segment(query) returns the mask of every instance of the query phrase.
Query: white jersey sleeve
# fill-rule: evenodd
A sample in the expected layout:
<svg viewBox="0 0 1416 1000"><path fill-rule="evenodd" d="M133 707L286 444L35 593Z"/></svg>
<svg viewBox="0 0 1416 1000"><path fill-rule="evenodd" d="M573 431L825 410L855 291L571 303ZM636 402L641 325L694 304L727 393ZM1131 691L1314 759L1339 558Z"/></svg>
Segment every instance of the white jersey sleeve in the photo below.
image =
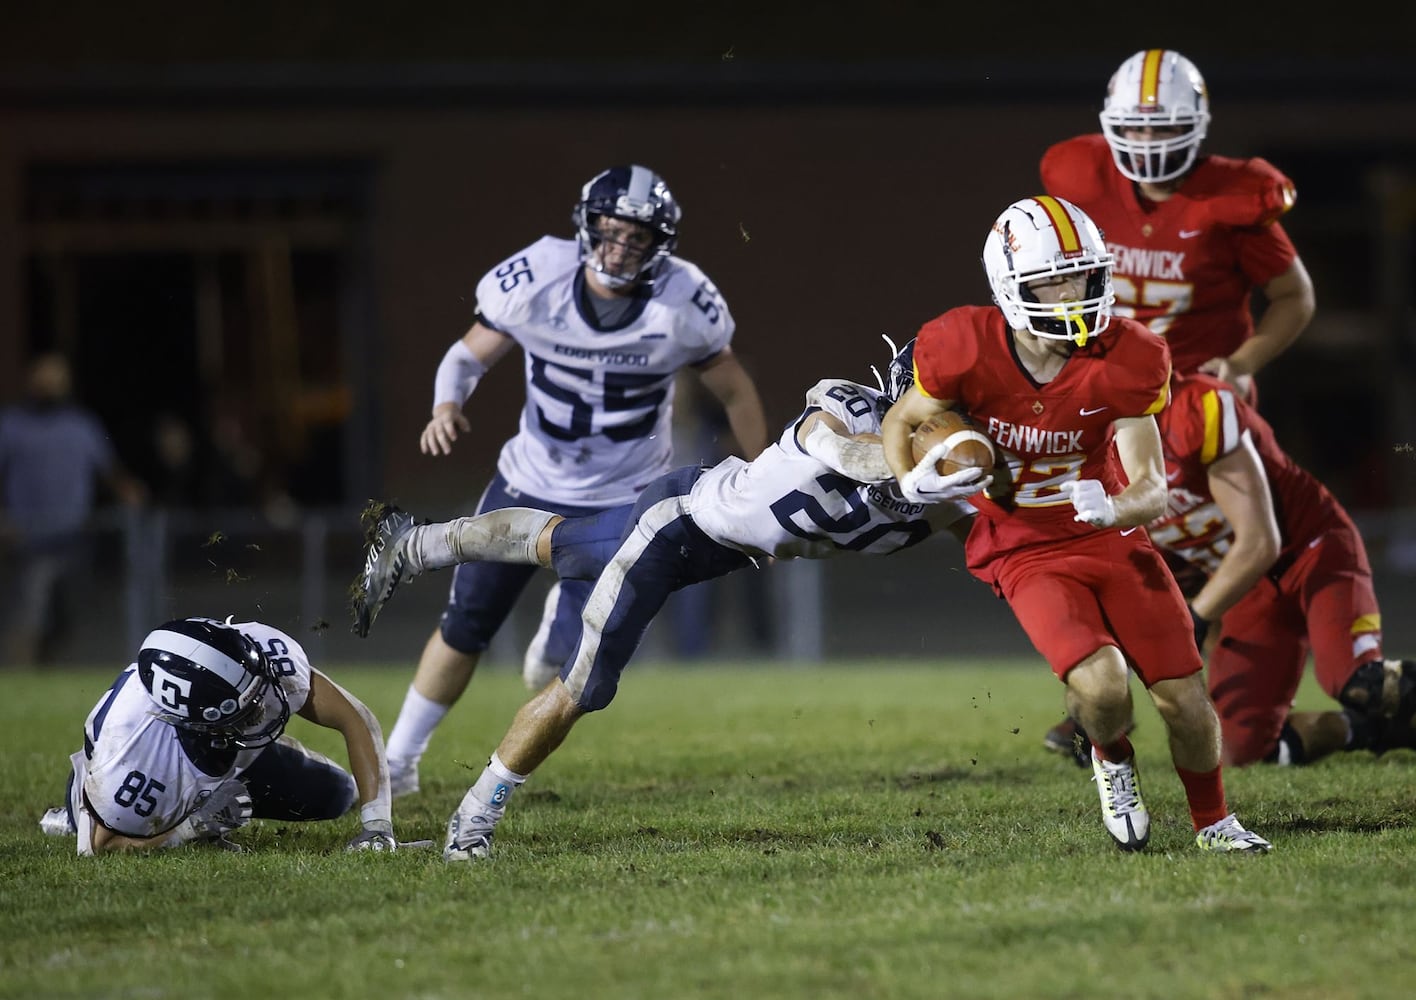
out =
<svg viewBox="0 0 1416 1000"><path fill-rule="evenodd" d="M671 413L676 373L683 367L705 363L731 344L735 323L723 297L695 264L670 256L651 293L637 298L621 320L607 329L582 304L585 280L576 242L546 236L488 272L477 285L478 310L485 323L517 341L524 353L526 398L517 433L502 449L497 468L515 490L543 500L585 507L604 507L632 501L648 483L671 468Z"/></svg>
<svg viewBox="0 0 1416 1000"><path fill-rule="evenodd" d="M925 506L903 500L895 483L864 484L833 471L801 448L795 434L807 415L822 409L842 422L850 434L880 433L880 418L889 403L878 390L846 380L824 380L808 393L806 410L752 463L730 458L704 473L694 486L687 505L694 522L713 540L751 555L768 555L780 558L824 558L845 550L884 554L912 545L932 534Z"/></svg>

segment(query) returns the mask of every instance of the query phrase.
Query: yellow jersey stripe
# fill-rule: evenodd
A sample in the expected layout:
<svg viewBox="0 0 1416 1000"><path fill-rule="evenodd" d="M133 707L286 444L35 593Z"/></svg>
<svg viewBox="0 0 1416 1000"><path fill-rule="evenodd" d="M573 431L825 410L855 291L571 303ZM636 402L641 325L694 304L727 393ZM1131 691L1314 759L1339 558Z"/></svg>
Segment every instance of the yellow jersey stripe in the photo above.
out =
<svg viewBox="0 0 1416 1000"><path fill-rule="evenodd" d="M912 359L912 370L915 388L923 395L929 398L933 398L929 392L924 388L920 379L920 375L917 363Z"/></svg>
<svg viewBox="0 0 1416 1000"><path fill-rule="evenodd" d="M1350 630L1351 634L1355 635L1380 631L1381 627L1381 618L1380 614L1362 615L1355 620Z"/></svg>
<svg viewBox="0 0 1416 1000"><path fill-rule="evenodd" d="M1219 417L1220 405L1217 392L1213 389L1205 392L1202 398L1204 433L1200 458L1202 464L1207 465L1213 462L1218 454L1220 443L1220 424Z"/></svg>

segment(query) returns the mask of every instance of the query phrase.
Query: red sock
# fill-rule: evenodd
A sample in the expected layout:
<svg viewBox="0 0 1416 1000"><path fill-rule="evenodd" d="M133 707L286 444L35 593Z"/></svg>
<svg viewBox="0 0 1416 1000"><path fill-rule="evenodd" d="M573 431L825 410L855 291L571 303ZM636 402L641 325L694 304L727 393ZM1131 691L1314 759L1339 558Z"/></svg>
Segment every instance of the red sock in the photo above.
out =
<svg viewBox="0 0 1416 1000"><path fill-rule="evenodd" d="M1127 735L1123 733L1115 743L1105 747L1097 743L1092 743L1098 758L1104 761L1112 763L1123 763L1131 759L1134 755L1133 747Z"/></svg>
<svg viewBox="0 0 1416 1000"><path fill-rule="evenodd" d="M1194 827L1198 831L1223 819L1229 814L1222 779L1221 766L1207 772L1195 772L1176 766L1175 769L1184 787Z"/></svg>

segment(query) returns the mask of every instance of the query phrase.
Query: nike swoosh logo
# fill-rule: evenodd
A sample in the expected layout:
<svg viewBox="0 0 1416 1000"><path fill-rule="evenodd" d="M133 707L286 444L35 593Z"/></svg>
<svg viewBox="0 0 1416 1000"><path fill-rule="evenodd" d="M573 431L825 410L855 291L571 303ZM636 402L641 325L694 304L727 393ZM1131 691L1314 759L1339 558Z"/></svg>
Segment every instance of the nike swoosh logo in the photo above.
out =
<svg viewBox="0 0 1416 1000"><path fill-rule="evenodd" d="M1099 413L1108 408L1109 407L1104 406L1091 409L1083 408L1079 409L1079 414L1084 417Z"/></svg>
<svg viewBox="0 0 1416 1000"><path fill-rule="evenodd" d="M1177 470L1167 473L1166 477L1168 482L1175 482L1181 477L1181 470Z"/></svg>
<svg viewBox="0 0 1416 1000"><path fill-rule="evenodd" d="M1127 536L1137 530L1136 526L1128 529L1122 530L1119 532L1122 537Z"/></svg>
<svg viewBox="0 0 1416 1000"><path fill-rule="evenodd" d="M1178 232L1179 239L1189 239L1197 236L1201 234L1203 230L1199 229L1191 230L1183 230L1183 229Z"/></svg>

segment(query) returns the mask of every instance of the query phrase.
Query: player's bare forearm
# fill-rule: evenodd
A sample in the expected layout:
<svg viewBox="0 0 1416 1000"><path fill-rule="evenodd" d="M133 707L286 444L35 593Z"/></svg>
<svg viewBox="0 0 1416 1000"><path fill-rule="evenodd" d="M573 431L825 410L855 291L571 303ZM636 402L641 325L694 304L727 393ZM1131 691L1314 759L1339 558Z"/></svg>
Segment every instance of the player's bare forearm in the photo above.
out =
<svg viewBox="0 0 1416 1000"><path fill-rule="evenodd" d="M1277 560L1282 544L1265 467L1249 432L1245 431L1237 448L1211 463L1206 471L1210 493L1234 532L1234 541L1207 582L1191 601L1196 614L1209 621L1217 620L1249 591Z"/></svg>
<svg viewBox="0 0 1416 1000"><path fill-rule="evenodd" d="M910 436L916 428L927 419L948 407L948 402L933 399L920 392L907 392L891 406L882 419L881 434L885 457L896 479L900 479L912 470L915 465Z"/></svg>
<svg viewBox="0 0 1416 1000"><path fill-rule="evenodd" d="M1116 524L1122 527L1145 526L1162 515L1166 510L1167 488L1161 439L1155 420L1150 416L1120 419L1115 422L1117 452L1128 481L1127 487L1112 497L1116 516Z"/></svg>
<svg viewBox="0 0 1416 1000"><path fill-rule="evenodd" d="M360 804L366 804L378 800L386 794L389 786L385 753L381 730L373 713L357 698L319 671L312 670L310 696L300 714L315 723L340 732L344 739L351 771L358 789Z"/></svg>
<svg viewBox="0 0 1416 1000"><path fill-rule="evenodd" d="M1167 493L1162 475L1158 482L1150 479L1134 480L1124 489L1112 497L1116 513L1116 525L1123 528L1147 525L1164 513Z"/></svg>
<svg viewBox="0 0 1416 1000"><path fill-rule="evenodd" d="M725 407L726 416L743 457L749 460L757 457L765 448L768 442L765 417L760 400L755 389L750 384L745 391L734 397L733 402Z"/></svg>
<svg viewBox="0 0 1416 1000"><path fill-rule="evenodd" d="M95 854L119 852L143 852L164 846L176 833L175 828L153 837L143 838L128 837L101 825L95 819L91 839L92 850Z"/></svg>
<svg viewBox="0 0 1416 1000"><path fill-rule="evenodd" d="M1315 310L1315 296L1312 283L1300 260L1296 260L1288 270L1264 286L1264 294L1268 301L1257 322L1254 334L1227 358L1234 375L1251 375L1261 370L1290 347L1310 322Z"/></svg>
<svg viewBox="0 0 1416 1000"><path fill-rule="evenodd" d="M768 444L766 417L755 384L735 356L726 349L700 370L700 377L703 384L722 406L741 453L748 460L755 459Z"/></svg>

